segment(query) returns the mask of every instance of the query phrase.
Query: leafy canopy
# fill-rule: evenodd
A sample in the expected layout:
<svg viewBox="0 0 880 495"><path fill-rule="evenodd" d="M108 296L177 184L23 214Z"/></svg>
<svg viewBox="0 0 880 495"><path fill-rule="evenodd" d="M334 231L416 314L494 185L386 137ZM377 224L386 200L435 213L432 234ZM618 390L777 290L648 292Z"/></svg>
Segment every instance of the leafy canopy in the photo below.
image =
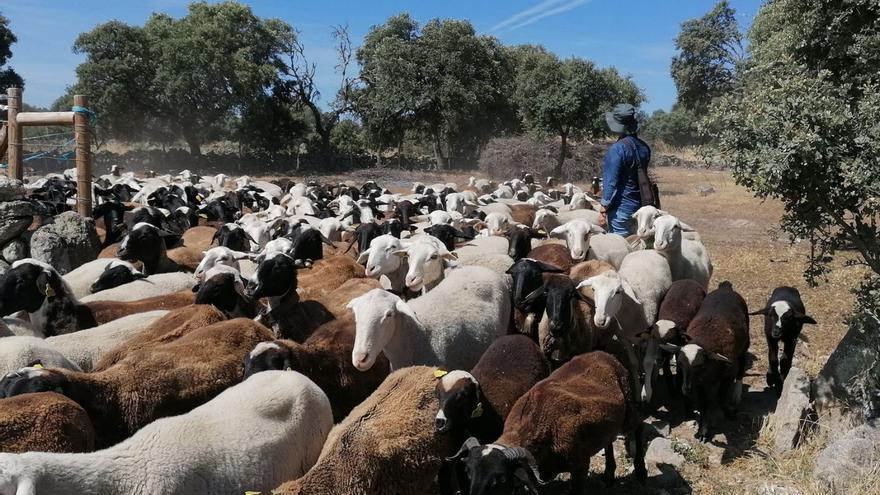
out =
<svg viewBox="0 0 880 495"><path fill-rule="evenodd" d="M880 245L878 241L877 217L880 210L880 94L880 4L871 0L836 1L818 0L806 4L796 0L778 0L766 4L757 15L749 35L751 57L741 74L741 86L714 105L706 128L715 138L710 151L719 159L729 163L735 180L761 197L779 198L786 208L781 227L795 238L810 240L813 246L806 275L812 283L827 268L826 264L838 249L853 247L860 253L862 262L880 275Z"/></svg>
<svg viewBox="0 0 880 495"><path fill-rule="evenodd" d="M12 54L11 46L18 40L9 27L9 20L0 14L0 87L4 90L9 87L23 87L24 83L23 79L10 67L3 68Z"/></svg>

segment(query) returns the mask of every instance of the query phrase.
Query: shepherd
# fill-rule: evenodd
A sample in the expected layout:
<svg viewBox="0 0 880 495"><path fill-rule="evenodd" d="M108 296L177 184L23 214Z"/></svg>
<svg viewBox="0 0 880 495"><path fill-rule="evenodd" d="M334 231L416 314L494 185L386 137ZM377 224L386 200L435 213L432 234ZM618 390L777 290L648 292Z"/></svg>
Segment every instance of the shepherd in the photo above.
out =
<svg viewBox="0 0 880 495"><path fill-rule="evenodd" d="M639 126L636 116L638 110L631 104L617 104L612 111L605 114L606 122L611 132L618 135L618 139L610 148L604 157L601 208L602 219L608 232L626 237L632 234L631 216L642 206L651 205L659 207L659 195L656 187L650 180L647 171L651 156L651 148L637 136Z"/></svg>

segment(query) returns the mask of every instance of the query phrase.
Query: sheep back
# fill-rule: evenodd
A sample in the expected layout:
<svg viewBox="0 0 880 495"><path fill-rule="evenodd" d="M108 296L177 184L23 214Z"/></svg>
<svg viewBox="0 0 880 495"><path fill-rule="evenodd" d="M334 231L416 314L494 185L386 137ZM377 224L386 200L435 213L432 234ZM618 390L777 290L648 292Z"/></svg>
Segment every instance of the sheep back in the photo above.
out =
<svg viewBox="0 0 880 495"><path fill-rule="evenodd" d="M535 384L549 375L550 366L540 349L530 338L524 335L508 335L496 339L489 347L472 370L471 373L480 385L480 391L502 420L506 419L515 402Z"/></svg>
<svg viewBox="0 0 880 495"><path fill-rule="evenodd" d="M590 457L614 441L618 434L627 432L636 427L639 418L627 370L616 358L604 352L596 351L577 356L537 384L517 401L509 415L502 435L496 443L503 445L524 447L534 455L544 479L550 479L560 472L580 470L589 463Z"/></svg>
<svg viewBox="0 0 880 495"><path fill-rule="evenodd" d="M642 306L647 324L651 325L656 321L659 304L672 284L672 277L669 264L665 257L656 251L652 250L643 250L630 253L624 259L619 269L619 273L631 286Z"/></svg>
<svg viewBox="0 0 880 495"><path fill-rule="evenodd" d="M526 257L547 263L556 266L567 272L574 265L574 261L571 257L570 252L566 245L554 243L545 243L531 250Z"/></svg>
<svg viewBox="0 0 880 495"><path fill-rule="evenodd" d="M4 376L9 373L30 365L38 361L46 367L59 368L77 371L82 370L79 366L68 358L52 345L43 339L29 336L12 336L0 338L0 376Z"/></svg>
<svg viewBox="0 0 880 495"><path fill-rule="evenodd" d="M0 400L0 452L10 453L33 452L55 452L62 453L87 452L94 449L95 431L85 410L73 401L62 395L52 392L42 392L16 396Z"/></svg>
<svg viewBox="0 0 880 495"><path fill-rule="evenodd" d="M117 301L96 301L85 304L91 310L98 325L104 324L129 315L157 310L170 310L191 305L195 302L196 294L189 289L185 289L174 293L125 302Z"/></svg>
<svg viewBox="0 0 880 495"><path fill-rule="evenodd" d="M665 295L658 311L658 320L665 320L672 321L678 329L685 330L696 315L699 310L702 303L706 296L706 292L702 285L693 279L676 280Z"/></svg>
<svg viewBox="0 0 880 495"><path fill-rule="evenodd" d="M197 282L192 273L172 272L151 275L145 279L135 281L110 289L86 296L81 299L81 303L89 303L97 301L130 301L168 294L192 288Z"/></svg>
<svg viewBox="0 0 880 495"><path fill-rule="evenodd" d="M133 337L102 355L94 367L94 371L103 370L118 362L131 352L168 342L173 341L194 330L196 330L227 319L220 310L210 305L192 305L171 311Z"/></svg>
<svg viewBox="0 0 880 495"><path fill-rule="evenodd" d="M687 335L691 338L690 343L699 345L709 353L718 353L733 361L734 366L728 366L711 360L707 362L715 365L715 369L721 370L721 376L733 377L739 369L738 359L748 350L750 343L748 309L745 301L733 288L729 283L724 282L718 288L707 295L696 315L691 322L687 329Z"/></svg>
<svg viewBox="0 0 880 495"><path fill-rule="evenodd" d="M412 299L408 303L430 335L432 349L439 363L451 369L470 369L478 362L483 352L496 338L506 334L509 326L511 306L509 289L502 276L486 268L470 266L453 271L439 284L425 295ZM416 356L416 362L430 362L430 356Z"/></svg>
<svg viewBox="0 0 880 495"><path fill-rule="evenodd" d="M353 258L346 256L335 256L315 261L313 266L307 270L297 270L297 290L302 300L315 299L325 296L349 280L355 278L365 278L364 269Z"/></svg>
<svg viewBox="0 0 880 495"><path fill-rule="evenodd" d="M352 411L346 419L331 430L317 464L301 479L283 484L273 492L279 495L404 495L433 493L437 491L435 480L444 456L449 454L452 448L451 441L434 433L434 423L439 404L435 391L436 379L433 374L435 367L414 366L393 372L370 397Z"/></svg>
<svg viewBox="0 0 880 495"><path fill-rule="evenodd" d="M317 299L320 303L337 318L340 318L351 312L345 306L352 300L376 288L381 288L381 284L378 279L368 278L356 278L345 281L340 287Z"/></svg>

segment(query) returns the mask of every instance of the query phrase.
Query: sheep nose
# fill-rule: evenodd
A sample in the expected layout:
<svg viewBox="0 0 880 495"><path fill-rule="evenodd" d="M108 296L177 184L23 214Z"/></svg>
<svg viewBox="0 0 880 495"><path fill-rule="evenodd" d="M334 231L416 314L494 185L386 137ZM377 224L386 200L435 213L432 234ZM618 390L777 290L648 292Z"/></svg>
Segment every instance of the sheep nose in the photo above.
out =
<svg viewBox="0 0 880 495"><path fill-rule="evenodd" d="M423 277L417 276L419 277L413 277L407 276L406 279L406 285L412 288L413 287L417 287L422 284L423 280Z"/></svg>
<svg viewBox="0 0 880 495"><path fill-rule="evenodd" d="M438 417L435 420L435 429L439 432L443 432L447 429L448 421L446 418L442 418Z"/></svg>
<svg viewBox="0 0 880 495"><path fill-rule="evenodd" d="M585 253L581 250L573 250L571 253L572 257L579 260L583 259Z"/></svg>
<svg viewBox="0 0 880 495"><path fill-rule="evenodd" d="M369 359L369 353L363 352L355 353L354 352L352 362L355 367L360 370L367 370L367 363Z"/></svg>

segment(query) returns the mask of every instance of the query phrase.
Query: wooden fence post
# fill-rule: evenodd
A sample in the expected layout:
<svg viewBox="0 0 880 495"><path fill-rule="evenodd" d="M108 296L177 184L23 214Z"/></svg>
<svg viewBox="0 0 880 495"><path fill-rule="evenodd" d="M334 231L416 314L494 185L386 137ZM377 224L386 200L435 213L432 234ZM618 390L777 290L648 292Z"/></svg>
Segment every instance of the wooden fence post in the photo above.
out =
<svg viewBox="0 0 880 495"><path fill-rule="evenodd" d="M21 109L22 101L22 90L19 88L8 88L7 94L8 98L7 134L8 138L8 162L7 177L11 179L23 180L22 143L22 129L17 122L17 115Z"/></svg>
<svg viewBox="0 0 880 495"><path fill-rule="evenodd" d="M78 112L74 114L74 128L76 143L77 194L77 212L84 217L92 217L92 174L89 127L90 123L90 116L84 113ZM74 95L74 106L88 108L88 97L84 95Z"/></svg>

